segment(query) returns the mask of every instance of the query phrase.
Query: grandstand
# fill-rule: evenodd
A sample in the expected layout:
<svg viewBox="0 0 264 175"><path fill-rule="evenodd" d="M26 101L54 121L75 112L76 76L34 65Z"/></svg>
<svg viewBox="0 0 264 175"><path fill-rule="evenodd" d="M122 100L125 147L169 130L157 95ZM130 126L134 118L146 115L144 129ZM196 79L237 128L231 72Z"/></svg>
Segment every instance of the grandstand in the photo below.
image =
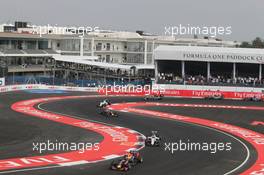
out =
<svg viewBox="0 0 264 175"><path fill-rule="evenodd" d="M0 61L4 61L8 68L2 76L7 77L9 83L21 82L19 78L20 75L22 80L33 76L37 79L43 77L63 82L84 81L92 81L97 80L101 82L112 81L129 82L146 78L154 78L154 70L153 51L160 45L202 46L205 47L211 46L216 47L234 47L240 43L229 41L225 41L213 38L177 38L165 36L161 36L146 34L142 31L132 32L101 31L88 33L82 37L72 34L62 34L46 33L41 36L33 32L32 26L23 22L23 28L16 28L12 25L7 25L7 30L5 30L6 24L1 25L0 36Z"/></svg>
<svg viewBox="0 0 264 175"><path fill-rule="evenodd" d="M156 70L155 72L156 82L160 84L172 84L203 85L226 86L241 86L260 87L264 87L264 83L262 66L264 62L264 50L262 49L227 48L213 47L166 46L165 46L159 46L155 51L155 60Z"/></svg>

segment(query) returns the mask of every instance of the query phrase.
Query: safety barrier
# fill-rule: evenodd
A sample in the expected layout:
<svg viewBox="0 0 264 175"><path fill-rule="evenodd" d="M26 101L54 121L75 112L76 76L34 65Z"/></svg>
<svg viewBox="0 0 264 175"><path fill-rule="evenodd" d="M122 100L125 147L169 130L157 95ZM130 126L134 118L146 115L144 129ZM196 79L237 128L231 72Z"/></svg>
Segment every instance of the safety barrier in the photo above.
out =
<svg viewBox="0 0 264 175"><path fill-rule="evenodd" d="M48 89L53 90L51 89L57 90L74 91L92 92L97 92L97 88L87 87L78 87L60 86L54 86L39 84L29 84L25 85L16 85L4 86L0 86L0 92L7 92L14 91L27 90L42 89L40 90L46 89Z"/></svg>
<svg viewBox="0 0 264 175"><path fill-rule="evenodd" d="M245 91L231 91L209 90L205 90L175 89L166 89L164 93L162 93L166 96L177 97L198 98L202 98L214 95L221 94L222 94L224 98L229 99L241 99L251 97L257 97L264 98L264 94L260 91L253 91L249 92ZM4 86L0 86L0 92L20 91L21 90L45 89L56 90L74 91L89 92L99 92L99 94L104 95L105 95L105 91L101 90L98 90L98 88L88 87L80 87L58 86L54 86L39 84L30 84L26 85L16 85ZM111 95L138 95L142 96L148 94L148 92L141 91L131 92L127 93L127 92L118 91L120 92L109 92L106 94Z"/></svg>
<svg viewBox="0 0 264 175"><path fill-rule="evenodd" d="M160 93L164 95L165 96L175 97L194 98L203 98L212 96L217 95L221 95L226 99L242 99L246 98L255 97L264 99L264 94L261 92L254 92L226 91L222 91L216 90L218 91L210 90L185 90L181 89L177 90L167 89ZM132 92L116 91L109 91L108 89L107 94L110 95L137 95L139 96L150 95L148 94L152 95L156 93L158 92L151 91L153 92L145 91L136 91ZM99 94L105 95L106 93L106 91L101 89L99 90Z"/></svg>

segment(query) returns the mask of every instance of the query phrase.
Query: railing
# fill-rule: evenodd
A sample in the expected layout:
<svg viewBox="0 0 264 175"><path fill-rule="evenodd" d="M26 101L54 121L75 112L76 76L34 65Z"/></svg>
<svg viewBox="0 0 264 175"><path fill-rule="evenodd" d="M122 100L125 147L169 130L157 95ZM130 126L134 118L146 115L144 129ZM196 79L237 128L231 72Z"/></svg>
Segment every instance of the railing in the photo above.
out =
<svg viewBox="0 0 264 175"><path fill-rule="evenodd" d="M145 84L145 82L140 80L130 81L132 82L124 81L118 81L108 80L104 81L96 80L81 80L67 79L63 79L50 77L46 77L36 76L38 77L30 76L10 76L6 77L6 85L12 85L31 84L43 84L47 85L64 86L83 87L96 87L100 85L113 85L114 83L117 85L123 85L130 84L137 85L141 85Z"/></svg>
<svg viewBox="0 0 264 175"><path fill-rule="evenodd" d="M253 84L255 83L230 83L220 82L216 83L210 82L190 82L181 80L175 81L162 80L158 80L157 83L160 84L182 85L186 85L201 86L227 86L244 87L253 87L264 88L264 84L257 83Z"/></svg>

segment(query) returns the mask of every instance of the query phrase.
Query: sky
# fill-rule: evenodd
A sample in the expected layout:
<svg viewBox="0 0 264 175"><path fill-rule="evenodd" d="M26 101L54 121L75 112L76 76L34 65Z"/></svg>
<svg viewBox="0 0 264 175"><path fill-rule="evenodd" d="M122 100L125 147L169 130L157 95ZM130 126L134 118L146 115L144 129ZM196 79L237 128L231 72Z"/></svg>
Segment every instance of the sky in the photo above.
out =
<svg viewBox="0 0 264 175"><path fill-rule="evenodd" d="M165 35L165 27L182 25L183 26L205 27L216 26L226 27L231 26L232 34L218 37L228 40L245 41L250 41L258 36L264 38L264 0L98 0L94 1L90 0L0 0L0 23L11 23L15 21L26 21L38 25L46 25L48 24L62 26L81 26L85 27L89 26L120 31L131 31L142 30L147 32L161 35ZM179 35L177 37L183 37Z"/></svg>

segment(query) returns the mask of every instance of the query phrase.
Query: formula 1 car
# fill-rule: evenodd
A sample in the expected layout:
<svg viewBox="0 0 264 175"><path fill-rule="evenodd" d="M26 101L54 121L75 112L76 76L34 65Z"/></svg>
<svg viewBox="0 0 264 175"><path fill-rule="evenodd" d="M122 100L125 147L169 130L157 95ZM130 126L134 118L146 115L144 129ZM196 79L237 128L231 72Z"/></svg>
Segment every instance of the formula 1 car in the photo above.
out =
<svg viewBox="0 0 264 175"><path fill-rule="evenodd" d="M247 101L251 101L258 102L263 101L261 97L255 96L251 97L246 97L242 100Z"/></svg>
<svg viewBox="0 0 264 175"><path fill-rule="evenodd" d="M98 106L96 107L103 108L107 106L112 104L111 103L109 100L105 99L105 100L99 103L99 105L96 105Z"/></svg>
<svg viewBox="0 0 264 175"><path fill-rule="evenodd" d="M152 131L152 135L146 137L145 144L147 146L158 146L156 147L160 146L161 139L157 133L157 131Z"/></svg>
<svg viewBox="0 0 264 175"><path fill-rule="evenodd" d="M102 115L108 117L118 117L118 114L113 111L109 109L104 109L99 113Z"/></svg>
<svg viewBox="0 0 264 175"><path fill-rule="evenodd" d="M110 169L113 170L123 171L127 171L131 169L131 166L128 159L121 159L117 160L114 160L111 164Z"/></svg>
<svg viewBox="0 0 264 175"><path fill-rule="evenodd" d="M212 94L214 95L209 95L204 97L204 99L215 100L222 100L224 98L223 94Z"/></svg>
<svg viewBox="0 0 264 175"><path fill-rule="evenodd" d="M131 151L125 155L124 158L125 159L127 159L132 166L134 166L138 164L143 162L143 159L141 155L138 151Z"/></svg>
<svg viewBox="0 0 264 175"><path fill-rule="evenodd" d="M131 151L127 153L123 158L118 160L114 160L111 164L110 169L114 170L123 171L127 171L131 169L133 165L134 166L138 164L138 163L142 163L143 161L143 159L138 151Z"/></svg>
<svg viewBox="0 0 264 175"><path fill-rule="evenodd" d="M147 95L144 97L144 101L150 101L163 100L161 99L165 96L161 94L155 94L153 95Z"/></svg>

